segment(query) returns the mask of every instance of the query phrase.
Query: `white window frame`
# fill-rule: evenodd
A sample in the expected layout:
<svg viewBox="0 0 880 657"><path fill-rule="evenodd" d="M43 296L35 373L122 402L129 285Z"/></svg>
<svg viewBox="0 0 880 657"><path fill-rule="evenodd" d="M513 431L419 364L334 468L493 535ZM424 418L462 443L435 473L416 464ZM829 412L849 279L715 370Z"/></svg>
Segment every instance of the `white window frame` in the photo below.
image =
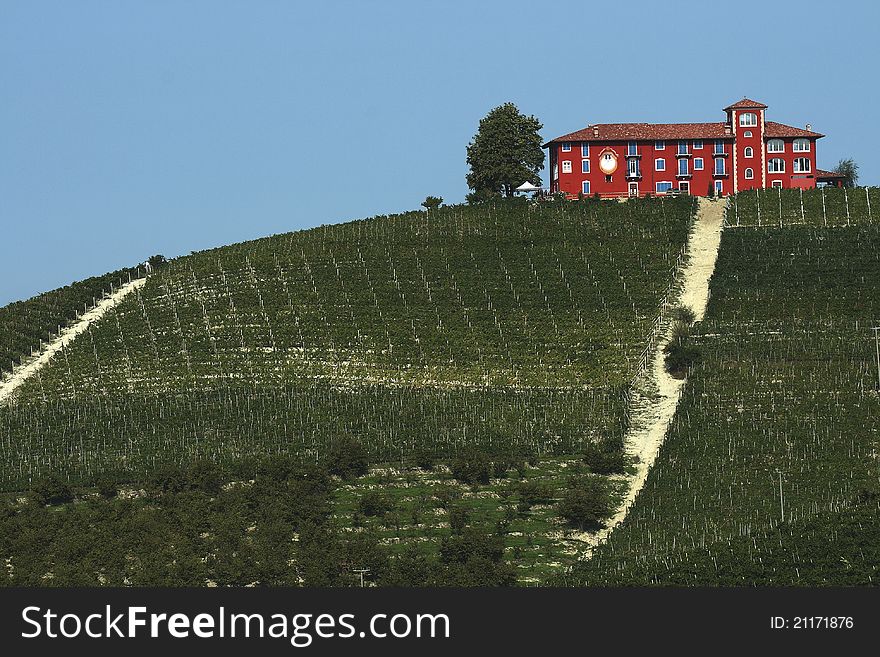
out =
<svg viewBox="0 0 880 657"><path fill-rule="evenodd" d="M767 169L768 173L785 173L785 160L782 158L770 158L767 162ZM782 168L775 168L773 163L780 163Z"/></svg>
<svg viewBox="0 0 880 657"><path fill-rule="evenodd" d="M633 158L628 161L628 176L641 176L641 172L638 159Z"/></svg>
<svg viewBox="0 0 880 657"><path fill-rule="evenodd" d="M811 162L810 158L806 157L799 157L793 159L793 173L807 173L811 172ZM801 167L802 164L806 164L806 168Z"/></svg>
<svg viewBox="0 0 880 657"><path fill-rule="evenodd" d="M713 168L713 175L727 175L727 170L724 158L720 157L714 159ZM720 164L720 170L718 169Z"/></svg>
<svg viewBox="0 0 880 657"><path fill-rule="evenodd" d="M665 171L665 158L656 158L655 161L655 171Z"/></svg>
<svg viewBox="0 0 880 657"><path fill-rule="evenodd" d="M754 135L753 134L751 130L746 130L745 132L744 130L743 137L746 138L750 138Z"/></svg>
<svg viewBox="0 0 880 657"><path fill-rule="evenodd" d="M677 175L690 175L690 170L688 164L688 159L684 158L680 158L682 159L678 159L677 170Z"/></svg>
<svg viewBox="0 0 880 657"><path fill-rule="evenodd" d="M754 172L752 168L746 168L745 170L745 174L744 176L746 180L750 180L754 179Z"/></svg>
<svg viewBox="0 0 880 657"><path fill-rule="evenodd" d="M722 140L715 140L713 153L717 155L725 155L727 152L723 149L725 149L725 142Z"/></svg>
<svg viewBox="0 0 880 657"><path fill-rule="evenodd" d="M665 140L655 140L654 145L654 149L657 150L665 150L666 146L666 144Z"/></svg>
<svg viewBox="0 0 880 657"><path fill-rule="evenodd" d="M572 164L571 160L563 160L562 163L562 173L564 174L568 174L572 173Z"/></svg>
<svg viewBox="0 0 880 657"><path fill-rule="evenodd" d="M798 138L793 140L793 152L797 153L810 152L811 150L810 144L810 140L805 138ZM805 145L805 148L799 147Z"/></svg>
<svg viewBox="0 0 880 657"><path fill-rule="evenodd" d="M582 168L581 173L590 173L590 160L585 158L583 159L582 160Z"/></svg>
<svg viewBox="0 0 880 657"><path fill-rule="evenodd" d="M627 155L630 156L638 155L638 146L637 142L633 141L629 141L627 144Z"/></svg>
<svg viewBox="0 0 880 657"><path fill-rule="evenodd" d="M785 153L785 142L781 139L775 138L768 140L767 145L767 153ZM775 149L774 146L776 146L781 144L781 148Z"/></svg>
<svg viewBox="0 0 880 657"><path fill-rule="evenodd" d="M751 146L747 146L744 150L744 158L753 158L754 154L753 148Z"/></svg>
<svg viewBox="0 0 880 657"><path fill-rule="evenodd" d="M676 155L686 155L690 153L688 146L688 142L685 140L678 140L677 145Z"/></svg>
<svg viewBox="0 0 880 657"><path fill-rule="evenodd" d="M571 143L572 142L563 142L561 148L562 152L570 152L572 148Z"/></svg>
<svg viewBox="0 0 880 657"><path fill-rule="evenodd" d="M695 150L701 150L703 149L704 141L702 140L693 140L692 145L692 149Z"/></svg>
<svg viewBox="0 0 880 657"><path fill-rule="evenodd" d="M715 180L714 183L714 188L716 195L723 195L723 181L721 180Z"/></svg>
<svg viewBox="0 0 880 657"><path fill-rule="evenodd" d="M661 194L665 194L674 188L674 185L672 181L657 181L655 185L655 193ZM657 188L661 185L669 185L668 189L662 191Z"/></svg>
<svg viewBox="0 0 880 657"><path fill-rule="evenodd" d="M781 180L773 180L771 183L771 188L782 188L783 184Z"/></svg>
<svg viewBox="0 0 880 657"><path fill-rule="evenodd" d="M693 167L694 171L700 171L704 170L704 158L700 157L701 158L694 158L693 163Z"/></svg>
<svg viewBox="0 0 880 657"><path fill-rule="evenodd" d="M739 127L756 127L758 124L758 117L756 113L752 112L744 112L739 114Z"/></svg>
<svg viewBox="0 0 880 657"><path fill-rule="evenodd" d="M553 166L553 170L552 175L554 180L557 180L559 176L558 164L554 163Z"/></svg>
<svg viewBox="0 0 880 657"><path fill-rule="evenodd" d="M589 151L590 150L589 143L582 143L581 146L581 152L582 158L588 158L590 154Z"/></svg>
<svg viewBox="0 0 880 657"><path fill-rule="evenodd" d="M582 182L582 190L581 190L583 195L589 195L590 193L590 182L589 180L585 180L583 181Z"/></svg>

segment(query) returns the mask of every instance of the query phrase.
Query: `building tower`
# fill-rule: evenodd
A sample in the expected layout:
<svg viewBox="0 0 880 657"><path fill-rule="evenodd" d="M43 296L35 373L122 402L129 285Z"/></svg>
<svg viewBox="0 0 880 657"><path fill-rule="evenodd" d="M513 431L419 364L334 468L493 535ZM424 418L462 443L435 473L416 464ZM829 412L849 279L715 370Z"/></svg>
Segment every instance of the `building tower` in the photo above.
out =
<svg viewBox="0 0 880 657"><path fill-rule="evenodd" d="M744 98L724 109L727 114L727 122L731 127L735 138L732 152L733 192L766 187L765 117L766 104Z"/></svg>

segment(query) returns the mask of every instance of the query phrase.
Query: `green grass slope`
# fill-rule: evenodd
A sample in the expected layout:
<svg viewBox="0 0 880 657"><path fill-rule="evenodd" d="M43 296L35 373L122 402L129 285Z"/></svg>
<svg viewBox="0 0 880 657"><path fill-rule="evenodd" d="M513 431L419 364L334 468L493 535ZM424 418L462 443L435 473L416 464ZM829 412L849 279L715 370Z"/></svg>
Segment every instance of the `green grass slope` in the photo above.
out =
<svg viewBox="0 0 880 657"><path fill-rule="evenodd" d="M639 199L622 204L591 201L535 205L514 202L482 207L448 207L429 214L416 212L317 228L198 253L170 263L19 390L13 405L0 410L0 489L25 488L33 478L53 471L75 483L87 483L103 472L139 478L163 463L208 458L225 465L263 454L289 453L314 462L342 437L355 437L377 460L402 460L424 446L447 456L472 445L493 452L516 448L544 454L573 454L600 432L620 432L625 416L624 391L635 372L686 240L694 207L692 199Z"/></svg>
<svg viewBox="0 0 880 657"><path fill-rule="evenodd" d="M848 227L729 228L723 236L706 319L696 328L695 344L702 352L702 364L693 371L661 453L630 514L591 561L580 564L563 581L577 584L758 585L877 584L876 537L880 528L878 503L880 408L872 327L880 317L880 224L859 221Z"/></svg>

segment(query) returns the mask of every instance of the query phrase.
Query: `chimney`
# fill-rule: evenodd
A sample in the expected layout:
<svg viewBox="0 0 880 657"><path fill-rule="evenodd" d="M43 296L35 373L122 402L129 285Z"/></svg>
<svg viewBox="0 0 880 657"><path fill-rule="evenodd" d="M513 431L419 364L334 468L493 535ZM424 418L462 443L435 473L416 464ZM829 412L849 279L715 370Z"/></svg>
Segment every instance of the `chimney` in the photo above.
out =
<svg viewBox="0 0 880 657"><path fill-rule="evenodd" d="M732 129L730 125L728 123L724 128L725 135L729 135L728 136L732 134Z"/></svg>
<svg viewBox="0 0 880 657"><path fill-rule="evenodd" d="M593 126L592 131L593 129L593 136L594 138L598 138L599 136L599 130L598 126Z"/></svg>
<svg viewBox="0 0 880 657"><path fill-rule="evenodd" d="M807 123L805 127L806 130L808 131L812 131L812 125L808 123Z"/></svg>

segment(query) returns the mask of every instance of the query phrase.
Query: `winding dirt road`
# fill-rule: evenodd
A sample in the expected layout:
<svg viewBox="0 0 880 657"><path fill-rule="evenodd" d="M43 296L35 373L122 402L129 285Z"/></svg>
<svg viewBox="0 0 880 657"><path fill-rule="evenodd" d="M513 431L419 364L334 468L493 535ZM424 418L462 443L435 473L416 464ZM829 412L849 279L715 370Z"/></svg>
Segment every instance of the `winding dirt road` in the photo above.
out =
<svg viewBox="0 0 880 657"><path fill-rule="evenodd" d="M625 442L628 453L636 459L636 473L630 480L626 497L617 512L599 532L578 534L576 538L589 544L589 551L606 540L612 531L622 522L645 483L674 415L686 380L673 378L665 370L663 349L669 341L671 326L659 341L652 362L646 370L644 380L638 383L633 402L630 427ZM709 284L718 255L724 216L725 201L699 198L699 209L688 241L687 262L683 270L683 287L675 305L688 307L693 310L697 321L703 319L709 297Z"/></svg>

